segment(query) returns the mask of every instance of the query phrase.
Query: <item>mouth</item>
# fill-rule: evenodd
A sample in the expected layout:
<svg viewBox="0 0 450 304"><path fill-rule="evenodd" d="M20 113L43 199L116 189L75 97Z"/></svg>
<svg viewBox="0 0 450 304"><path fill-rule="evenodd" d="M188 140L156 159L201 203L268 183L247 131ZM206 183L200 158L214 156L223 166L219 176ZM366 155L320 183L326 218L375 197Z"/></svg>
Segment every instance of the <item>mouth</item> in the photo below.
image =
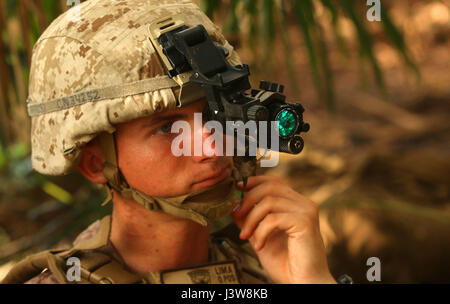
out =
<svg viewBox="0 0 450 304"><path fill-rule="evenodd" d="M230 176L232 172L232 168L231 165L227 165L227 166L213 172L204 178L200 179L202 180L197 181L192 184L192 190L197 190L212 186L222 181Z"/></svg>

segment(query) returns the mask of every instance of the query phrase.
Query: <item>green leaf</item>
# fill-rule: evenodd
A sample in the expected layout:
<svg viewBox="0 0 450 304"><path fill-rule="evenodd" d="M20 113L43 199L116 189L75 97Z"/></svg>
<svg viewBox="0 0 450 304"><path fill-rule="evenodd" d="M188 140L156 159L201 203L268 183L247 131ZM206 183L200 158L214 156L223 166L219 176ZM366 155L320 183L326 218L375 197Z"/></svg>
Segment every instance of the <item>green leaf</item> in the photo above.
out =
<svg viewBox="0 0 450 304"><path fill-rule="evenodd" d="M22 159L27 156L30 152L30 148L29 144L25 143L16 143L9 147L8 152L9 157L13 160L17 160Z"/></svg>
<svg viewBox="0 0 450 304"><path fill-rule="evenodd" d="M61 1L49 0L43 0L43 5L45 13L46 19L47 20L53 20L62 12Z"/></svg>
<svg viewBox="0 0 450 304"><path fill-rule="evenodd" d="M13 176L14 176L20 180L24 181L28 175L32 172L32 166L31 157L26 157L26 158L12 162L10 166L12 167L11 169Z"/></svg>
<svg viewBox="0 0 450 304"><path fill-rule="evenodd" d="M263 0L262 12L263 14L263 28L264 38L267 44L271 44L273 42L275 35L274 13L274 5L273 0Z"/></svg>
<svg viewBox="0 0 450 304"><path fill-rule="evenodd" d="M299 88L297 74L294 68L294 60L292 54L292 49L289 37L288 27L287 14L285 5L285 1L281 1L280 16L280 24L281 40L283 44L284 53L286 58L285 62L289 77L290 86L295 96L299 95Z"/></svg>
<svg viewBox="0 0 450 304"><path fill-rule="evenodd" d="M259 68L258 65L258 58L260 57L258 54L258 49L260 34L260 16L257 5L259 1L251 0L243 0L243 8L248 17L249 21L249 27L250 27L248 39L249 41L249 46L251 54L252 54L250 63L250 67L253 73L258 73Z"/></svg>
<svg viewBox="0 0 450 304"><path fill-rule="evenodd" d="M332 73L327 44L326 43L322 27L318 22L316 25L318 42L321 61L320 60L323 79L325 83L324 87L325 93L325 99L327 103L329 110L334 111L336 110L334 88L333 73Z"/></svg>
<svg viewBox="0 0 450 304"><path fill-rule="evenodd" d="M409 50L406 45L404 39L403 35L397 27L395 26L388 13L382 6L381 11L381 18L385 33L391 41L394 46L403 58L406 64L413 70L417 77L420 77L420 72L418 68L412 59Z"/></svg>
<svg viewBox="0 0 450 304"><path fill-rule="evenodd" d="M54 183L49 181L45 181L42 186L42 190L49 195L61 202L65 204L69 204L72 202L73 198L71 194L59 186Z"/></svg>
<svg viewBox="0 0 450 304"><path fill-rule="evenodd" d="M214 16L213 16L215 11L220 7L221 1L219 0L202 0L201 4L201 8L212 21Z"/></svg>
<svg viewBox="0 0 450 304"><path fill-rule="evenodd" d="M6 3L6 10L7 18L16 16L17 11L17 7L18 1L16 0L7 0Z"/></svg>
<svg viewBox="0 0 450 304"><path fill-rule="evenodd" d="M291 1L297 21L299 24L301 31L303 35L303 39L307 49L311 71L313 78L313 82L320 97L322 94L322 88L321 84L319 71L318 60L316 56L316 49L312 38L310 32L310 26L307 20L306 14L308 15L307 11L309 6L304 4L308 2L308 0L302 0L298 1L292 0Z"/></svg>
<svg viewBox="0 0 450 304"><path fill-rule="evenodd" d="M259 22L258 24L259 19L259 15L257 9L257 1L253 0L243 0L244 4L244 8L245 12L249 15L250 21L250 37L248 37L252 40L256 37L258 36L259 30Z"/></svg>
<svg viewBox="0 0 450 304"><path fill-rule="evenodd" d="M240 1L238 0L231 0L230 5L230 13L229 20L225 28L226 28L227 31L229 31L234 34L238 34L240 31L239 23L239 19L237 15L237 6Z"/></svg>
<svg viewBox="0 0 450 304"><path fill-rule="evenodd" d="M324 6L329 12L331 14L332 20L332 27L339 51L343 54L345 58L349 58L349 52L344 39L340 30L339 21L338 23L340 16L339 18L338 8L330 1L332 0L321 0L321 1Z"/></svg>
<svg viewBox="0 0 450 304"><path fill-rule="evenodd" d="M4 228L0 226L0 247L10 242L11 240L10 236Z"/></svg>
<svg viewBox="0 0 450 304"><path fill-rule="evenodd" d="M0 147L0 170L5 166L7 162L7 157L4 149L1 144Z"/></svg>
<svg viewBox="0 0 450 304"><path fill-rule="evenodd" d="M356 29L360 50L360 56L367 58L371 64L375 79L377 85L384 95L386 95L386 89L383 76L377 60L373 52L373 45L371 37L365 26L359 19L357 16L358 15L355 11L354 4L354 0L342 0L338 2L340 3L344 11L350 19Z"/></svg>

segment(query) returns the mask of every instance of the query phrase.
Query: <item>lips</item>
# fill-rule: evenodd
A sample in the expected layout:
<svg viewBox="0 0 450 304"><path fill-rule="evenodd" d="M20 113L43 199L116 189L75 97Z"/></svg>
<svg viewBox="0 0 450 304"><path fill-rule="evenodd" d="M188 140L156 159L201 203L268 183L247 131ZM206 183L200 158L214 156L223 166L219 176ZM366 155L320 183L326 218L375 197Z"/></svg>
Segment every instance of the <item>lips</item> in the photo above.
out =
<svg viewBox="0 0 450 304"><path fill-rule="evenodd" d="M196 190L207 187L212 186L220 182L230 176L232 170L231 165L227 165L229 166L224 167L221 169L213 172L207 176L195 182L194 182L192 186L193 190Z"/></svg>

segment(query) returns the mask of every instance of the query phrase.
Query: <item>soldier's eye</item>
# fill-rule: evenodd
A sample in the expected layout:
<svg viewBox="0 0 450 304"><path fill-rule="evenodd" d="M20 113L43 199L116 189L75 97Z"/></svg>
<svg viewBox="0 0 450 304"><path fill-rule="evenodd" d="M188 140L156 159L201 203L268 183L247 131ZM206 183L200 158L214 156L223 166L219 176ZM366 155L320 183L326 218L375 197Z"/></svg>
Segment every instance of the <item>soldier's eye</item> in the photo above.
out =
<svg viewBox="0 0 450 304"><path fill-rule="evenodd" d="M155 134L165 134L170 133L173 122L169 122L165 124L155 130Z"/></svg>

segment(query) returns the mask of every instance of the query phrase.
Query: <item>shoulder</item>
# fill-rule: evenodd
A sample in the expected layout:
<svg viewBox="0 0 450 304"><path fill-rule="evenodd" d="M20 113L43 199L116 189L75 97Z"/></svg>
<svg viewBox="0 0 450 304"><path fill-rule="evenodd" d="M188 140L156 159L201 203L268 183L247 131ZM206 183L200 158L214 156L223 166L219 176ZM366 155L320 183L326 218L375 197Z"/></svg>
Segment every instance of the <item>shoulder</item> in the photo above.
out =
<svg viewBox="0 0 450 304"><path fill-rule="evenodd" d="M64 275L66 267L66 258L74 247L61 250L48 250L30 255L13 266L1 283L4 284L52 284L65 283L65 277ZM73 244L75 246L93 237L97 233L100 228L100 221L98 220L90 225L90 226L77 236Z"/></svg>
<svg viewBox="0 0 450 304"><path fill-rule="evenodd" d="M29 280L24 283L26 284L59 284L58 280L57 279L53 274L52 272L47 269L48 270L44 270L43 272Z"/></svg>
<svg viewBox="0 0 450 304"><path fill-rule="evenodd" d="M63 250L49 250L41 252L29 256L19 262L13 266L1 283L4 284L40 283L45 284L53 283L57 282L62 283L64 279L63 271L64 267L64 259L59 255L65 251Z"/></svg>

